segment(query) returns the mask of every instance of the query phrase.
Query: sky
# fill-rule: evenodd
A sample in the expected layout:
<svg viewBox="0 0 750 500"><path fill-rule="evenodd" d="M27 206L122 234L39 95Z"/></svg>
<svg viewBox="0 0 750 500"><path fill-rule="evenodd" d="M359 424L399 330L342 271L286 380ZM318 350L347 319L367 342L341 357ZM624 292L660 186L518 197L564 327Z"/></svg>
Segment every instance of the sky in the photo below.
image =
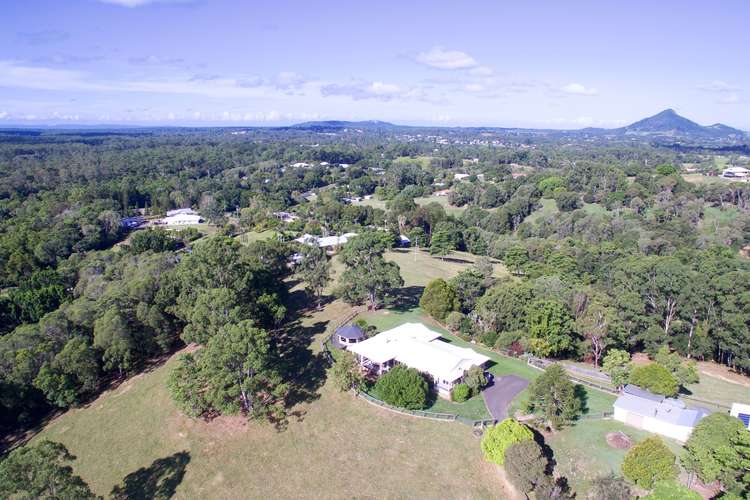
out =
<svg viewBox="0 0 750 500"><path fill-rule="evenodd" d="M0 125L22 124L257 125L273 126L313 120L382 120L402 124L552 128L619 127L670 107L703 125L720 122L750 131L750 65L748 61L750 2L648 1L412 1L115 0L2 0L0 40Z"/></svg>

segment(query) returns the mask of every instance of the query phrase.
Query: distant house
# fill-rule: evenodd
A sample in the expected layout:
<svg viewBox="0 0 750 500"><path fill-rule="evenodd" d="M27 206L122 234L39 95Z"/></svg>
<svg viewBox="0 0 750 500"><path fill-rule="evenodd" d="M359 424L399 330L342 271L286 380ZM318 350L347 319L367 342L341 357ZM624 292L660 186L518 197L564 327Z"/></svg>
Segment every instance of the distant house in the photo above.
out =
<svg viewBox="0 0 750 500"><path fill-rule="evenodd" d="M336 236L318 237L307 233L293 241L308 245L317 245L322 248L331 249L344 245L348 240L357 235L357 233L346 233L340 236Z"/></svg>
<svg viewBox="0 0 750 500"><path fill-rule="evenodd" d="M434 192L433 195L435 196L442 197L449 196L452 191L451 189L445 189L443 190L439 190Z"/></svg>
<svg viewBox="0 0 750 500"><path fill-rule="evenodd" d="M201 216L197 214L192 214L186 213L184 214L177 214L170 216L165 217L161 220L161 224L171 226L194 225L200 224L204 221Z"/></svg>
<svg viewBox="0 0 750 500"><path fill-rule="evenodd" d="M750 170L742 167L730 167L725 169L722 173L722 177L726 178L739 179L747 179L750 174Z"/></svg>
<svg viewBox="0 0 750 500"><path fill-rule="evenodd" d="M282 222L289 223L293 222L299 219L300 218L296 215L288 212L282 211L278 212L274 212L273 215L280 219Z"/></svg>
<svg viewBox="0 0 750 500"><path fill-rule="evenodd" d="M740 419L748 430L750 430L750 404L733 403L731 408L730 415L734 416Z"/></svg>
<svg viewBox="0 0 750 500"><path fill-rule="evenodd" d="M620 397L614 402L614 419L631 426L678 440L684 442L688 439L694 428L701 419L711 413L706 409L688 409L682 401L654 393L629 384L625 386Z"/></svg>
<svg viewBox="0 0 750 500"><path fill-rule="evenodd" d="M179 215L198 215L198 213L191 208L179 208L181 209L176 209L168 211L167 211L166 215L167 217L171 217Z"/></svg>
<svg viewBox="0 0 750 500"><path fill-rule="evenodd" d="M454 180L461 181L470 177L470 174L462 173L457 173L455 174L454 175Z"/></svg>
<svg viewBox="0 0 750 500"><path fill-rule="evenodd" d="M462 381L466 371L475 366L484 367L491 359L469 348L459 347L445 341L440 334L419 323L406 323L365 340L347 346L348 350L356 355L358 361L363 368L376 375L382 375L398 364L404 365L415 369L431 378L440 396L450 398L453 387Z"/></svg>

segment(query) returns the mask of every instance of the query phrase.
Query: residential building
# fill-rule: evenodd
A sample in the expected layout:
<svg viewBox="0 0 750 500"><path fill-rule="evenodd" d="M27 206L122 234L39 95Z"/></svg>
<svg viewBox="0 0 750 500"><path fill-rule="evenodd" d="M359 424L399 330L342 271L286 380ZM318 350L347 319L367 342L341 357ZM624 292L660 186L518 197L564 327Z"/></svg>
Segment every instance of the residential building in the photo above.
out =
<svg viewBox="0 0 750 500"><path fill-rule="evenodd" d="M750 174L750 170L746 168L740 167L734 167L734 166L725 169L722 173L722 177L726 178L739 179L746 180Z"/></svg>
<svg viewBox="0 0 750 500"><path fill-rule="evenodd" d="M312 245L316 244L320 247L324 248L331 249L341 246L347 242L348 240L357 235L357 233L346 233L340 236L332 236L320 237L308 234L306 234L294 240L295 241L303 244Z"/></svg>
<svg viewBox="0 0 750 500"><path fill-rule="evenodd" d="M684 402L645 390L629 384L625 386L620 396L614 403L614 419L634 427L684 442L688 439L694 428L701 419L710 414L709 410L701 409L688 409Z"/></svg>
<svg viewBox="0 0 750 500"><path fill-rule="evenodd" d="M375 375L382 375L398 364L413 368L431 378L440 396L450 399L453 387L462 381L466 371L475 366L484 367L491 359L469 348L459 347L444 340L439 333L432 330L420 323L406 323L357 343L347 345L347 349L355 354L361 366Z"/></svg>
<svg viewBox="0 0 750 500"><path fill-rule="evenodd" d="M750 431L750 404L734 403L731 408L730 415L734 416L741 420L745 427Z"/></svg>

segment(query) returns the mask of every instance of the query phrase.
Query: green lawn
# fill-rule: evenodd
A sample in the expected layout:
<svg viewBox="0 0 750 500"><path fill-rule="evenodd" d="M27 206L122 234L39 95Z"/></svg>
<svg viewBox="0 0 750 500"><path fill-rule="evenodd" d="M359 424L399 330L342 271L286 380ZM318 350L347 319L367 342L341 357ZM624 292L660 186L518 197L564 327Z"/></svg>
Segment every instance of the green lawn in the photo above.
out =
<svg viewBox="0 0 750 500"><path fill-rule="evenodd" d="M530 214L525 218L524 222L532 224L538 220L546 218L559 213L555 200L546 198L538 200L541 206L536 210Z"/></svg>
<svg viewBox="0 0 750 500"><path fill-rule="evenodd" d="M266 230L261 232L251 231L241 234L236 237L238 241L244 245L247 245L254 242L272 239L278 237L279 233L273 230Z"/></svg>
<svg viewBox="0 0 750 500"><path fill-rule="evenodd" d="M438 278L449 279L453 277L463 270L472 266L479 257L465 252L453 252L443 258L431 255L425 250L420 250L415 253L414 249L396 249L388 251L385 255L386 260L396 262L399 266L406 286L425 286L431 281ZM504 265L499 261L495 261L493 276L498 277L508 276L508 272Z"/></svg>
<svg viewBox="0 0 750 500"><path fill-rule="evenodd" d="M699 383L686 386L689 392L688 396L692 396L698 398L716 402L731 407L732 402L740 402L750 404L750 387L733 383L701 373ZM694 403L693 406L700 406L700 403Z"/></svg>
<svg viewBox="0 0 750 500"><path fill-rule="evenodd" d="M99 495L108 496L113 486L139 469L139 485L148 486L168 474L177 479L176 498L494 498L507 496L496 467L484 461L478 440L467 426L403 416L374 406L347 393L340 393L328 382L319 390L317 399L297 405L286 430L277 431L271 425L246 421L241 418L221 418L209 423L184 417L171 403L165 384L173 359L154 370L133 378L83 408L69 411L49 424L35 439L47 438L64 443L77 458L73 467ZM303 320L303 324L324 326L311 343L311 349L316 350L326 328L350 308L337 301ZM146 490L138 497L151 498L154 492Z"/></svg>
<svg viewBox="0 0 750 500"><path fill-rule="evenodd" d="M653 435L648 432L633 428L613 420L584 420L575 425L545 437L546 443L554 450L554 458L557 463L556 472L566 477L575 491L586 491L591 480L599 476L613 472L617 475L621 475L621 466L627 451L613 448L606 443L606 433L620 431L628 435L635 443ZM678 457L682 447L680 443L670 439L664 438L665 442Z"/></svg>
<svg viewBox="0 0 750 500"><path fill-rule="evenodd" d="M466 206L460 207L456 207L449 204L448 196L429 196L427 197L420 197L413 199L417 205L423 206L433 202L440 204L443 207L447 214L457 216L464 212L467 208Z"/></svg>

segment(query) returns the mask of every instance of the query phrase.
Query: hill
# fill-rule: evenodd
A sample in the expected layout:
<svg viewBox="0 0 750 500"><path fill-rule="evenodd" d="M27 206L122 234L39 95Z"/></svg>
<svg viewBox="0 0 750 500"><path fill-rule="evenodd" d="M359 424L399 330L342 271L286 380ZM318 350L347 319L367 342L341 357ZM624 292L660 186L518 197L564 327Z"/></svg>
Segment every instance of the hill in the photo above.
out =
<svg viewBox="0 0 750 500"><path fill-rule="evenodd" d="M313 121L305 122L293 125L288 128L303 129L346 129L350 128L371 130L376 129L388 129L402 127L388 122L375 120L359 121L350 121L328 120L326 121Z"/></svg>
<svg viewBox="0 0 750 500"><path fill-rule="evenodd" d="M727 140L729 141L744 139L746 134L742 131L719 123L708 126L703 126L678 114L672 109L667 109L657 114L616 130L626 135L665 137L701 140L702 139Z"/></svg>

